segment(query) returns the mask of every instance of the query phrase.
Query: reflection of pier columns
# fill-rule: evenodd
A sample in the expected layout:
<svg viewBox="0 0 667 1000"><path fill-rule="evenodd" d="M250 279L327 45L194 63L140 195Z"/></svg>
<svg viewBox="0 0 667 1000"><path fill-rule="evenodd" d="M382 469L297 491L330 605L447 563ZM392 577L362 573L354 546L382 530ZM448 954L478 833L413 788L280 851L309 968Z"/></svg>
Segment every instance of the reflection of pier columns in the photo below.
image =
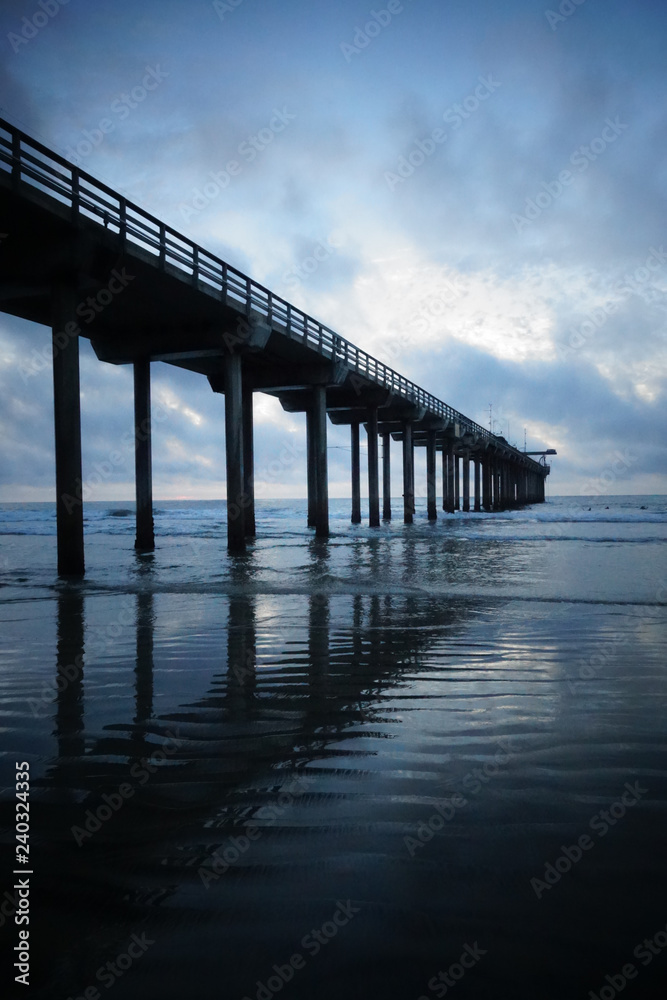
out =
<svg viewBox="0 0 667 1000"><path fill-rule="evenodd" d="M244 482L243 460L244 456L243 431L242 376L242 360L240 354L231 354L226 358L224 375L225 397L226 458L227 525L228 548L230 552L245 552L245 535L243 502Z"/></svg>
<svg viewBox="0 0 667 1000"><path fill-rule="evenodd" d="M243 385L243 491L242 502L244 513L244 530L246 537L255 537L256 531L254 476L254 420L253 391L249 386Z"/></svg>
<svg viewBox="0 0 667 1000"><path fill-rule="evenodd" d="M154 620L153 597L152 592L142 591L137 594L136 623L136 654L135 687L136 706L135 715L135 724L144 723L152 717L153 709L153 672Z"/></svg>
<svg viewBox="0 0 667 1000"><path fill-rule="evenodd" d="M427 443L426 448L427 456L427 512L428 520L432 521L437 519L436 484L436 434L435 430L427 430Z"/></svg>
<svg viewBox="0 0 667 1000"><path fill-rule="evenodd" d="M361 503L360 480L360 459L359 422L352 422L351 427L351 483L352 503L351 522L358 525L361 521Z"/></svg>
<svg viewBox="0 0 667 1000"><path fill-rule="evenodd" d="M82 758L85 752L83 682L84 628L84 599L82 594L66 592L58 596L57 617L56 670L57 704L55 719L55 733L58 743L58 754L60 758Z"/></svg>
<svg viewBox="0 0 667 1000"><path fill-rule="evenodd" d="M82 482L80 400L79 363L79 336L68 332L76 326L77 293L74 287L60 286L53 289L52 306L52 330L55 442L58 575L80 576L84 574L84 547Z"/></svg>
<svg viewBox="0 0 667 1000"><path fill-rule="evenodd" d="M474 510L477 512L481 511L482 504L481 501L480 474L481 458L478 456L473 459L474 465Z"/></svg>
<svg viewBox="0 0 667 1000"><path fill-rule="evenodd" d="M403 423L403 439L402 443L403 451L403 488L404 510L404 523L409 524L413 524L414 504L414 455L412 429L412 422L406 419Z"/></svg>
<svg viewBox="0 0 667 1000"><path fill-rule="evenodd" d="M315 504L315 528L316 536L322 538L329 536L328 498L327 434L326 389L323 385L315 385L313 389L312 422L313 454L315 468L314 475L316 489Z"/></svg>
<svg viewBox="0 0 667 1000"><path fill-rule="evenodd" d="M367 428L369 501L369 526L378 527L380 523L379 498L379 467L378 444L378 408L374 406L369 409Z"/></svg>
<svg viewBox="0 0 667 1000"><path fill-rule="evenodd" d="M139 551L153 551L155 547L152 501L152 444L150 359L146 358L134 362L134 416L135 462L136 528L135 549Z"/></svg>
<svg viewBox="0 0 667 1000"><path fill-rule="evenodd" d="M383 493L383 511L382 516L385 521L391 520L391 477L390 454L390 448L391 436L389 432L385 432L382 436L383 445L382 450Z"/></svg>
<svg viewBox="0 0 667 1000"><path fill-rule="evenodd" d="M256 685L256 628L254 598L242 594L229 596L229 603L227 629L227 699L231 716L244 717Z"/></svg>
<svg viewBox="0 0 667 1000"><path fill-rule="evenodd" d="M470 455L468 450L464 454L462 463L463 469L463 503L462 508L464 512L470 512Z"/></svg>

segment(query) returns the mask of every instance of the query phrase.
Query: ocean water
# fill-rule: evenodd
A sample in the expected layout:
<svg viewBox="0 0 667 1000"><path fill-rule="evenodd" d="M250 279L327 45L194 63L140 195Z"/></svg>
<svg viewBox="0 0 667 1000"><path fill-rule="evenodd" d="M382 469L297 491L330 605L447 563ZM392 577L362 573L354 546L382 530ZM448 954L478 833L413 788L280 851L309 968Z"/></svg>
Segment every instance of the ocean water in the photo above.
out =
<svg viewBox="0 0 667 1000"><path fill-rule="evenodd" d="M226 554L223 502L156 502L156 553L135 555L132 504L86 504L86 578L76 583L57 579L54 508L48 504L0 505L0 665L3 862L0 943L6 955L14 948L15 762L30 763L31 987L15 993L38 998L180 998L231 1000L470 997L527 1000L662 997L667 967L664 839L667 831L667 497L577 497L498 514L446 514L430 525L420 505L413 527L396 518L379 529L349 525L349 502L331 501L331 540L314 540L302 500L258 503L258 537L244 557Z"/></svg>

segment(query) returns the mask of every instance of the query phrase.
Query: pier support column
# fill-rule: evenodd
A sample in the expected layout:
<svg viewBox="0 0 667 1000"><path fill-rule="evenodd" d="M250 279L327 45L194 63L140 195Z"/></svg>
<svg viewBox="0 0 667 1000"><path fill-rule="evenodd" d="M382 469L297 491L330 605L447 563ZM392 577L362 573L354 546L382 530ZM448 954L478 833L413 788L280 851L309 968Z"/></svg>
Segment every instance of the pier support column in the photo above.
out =
<svg viewBox="0 0 667 1000"><path fill-rule="evenodd" d="M52 328L56 485L57 541L58 574L62 576L82 576L85 569L84 554L79 365L79 336L63 332L74 328L68 324L77 322L76 309L78 298L75 287L62 286L54 288L52 300Z"/></svg>
<svg viewBox="0 0 667 1000"><path fill-rule="evenodd" d="M382 516L383 520L387 521L391 520L391 478L390 449L391 437L390 433L386 432L382 436L383 445L382 450L383 495L383 511Z"/></svg>
<svg viewBox="0 0 667 1000"><path fill-rule="evenodd" d="M369 411L367 427L369 502L369 527L376 527L380 525L379 490L379 467L378 444L378 414L377 407L371 407Z"/></svg>
<svg viewBox="0 0 667 1000"><path fill-rule="evenodd" d="M359 422L353 422L351 425L351 488L352 500L351 523L356 524L361 523L361 504L360 481L360 447Z"/></svg>
<svg viewBox="0 0 667 1000"><path fill-rule="evenodd" d="M455 511L459 511L460 507L460 466L458 454L454 450L453 454L454 466L454 507Z"/></svg>
<svg viewBox="0 0 667 1000"><path fill-rule="evenodd" d="M226 358L224 375L225 393L226 465L227 520L228 549L230 553L241 553L245 551L245 536L243 500L244 482L243 460L244 456L243 423L242 359L240 354L231 354Z"/></svg>
<svg viewBox="0 0 667 1000"><path fill-rule="evenodd" d="M501 483L500 482L501 477L500 472L500 462L498 459L494 459L493 466L493 504L494 510L498 511L502 509L502 504L500 490Z"/></svg>
<svg viewBox="0 0 667 1000"><path fill-rule="evenodd" d="M313 404L311 400L306 410L306 441L307 475L307 526L314 528L316 523L317 493L315 442L315 437L313 427Z"/></svg>
<svg viewBox="0 0 667 1000"><path fill-rule="evenodd" d="M134 362L134 416L135 462L136 528L135 550L149 552L155 549L152 498L152 446L150 360L146 358Z"/></svg>
<svg viewBox="0 0 667 1000"><path fill-rule="evenodd" d="M482 461L482 502L484 510L488 511L492 510L492 497L491 474L491 459L486 455Z"/></svg>
<svg viewBox="0 0 667 1000"><path fill-rule="evenodd" d="M455 473L454 468L455 458L453 445L450 443L445 446L447 457L447 479L446 506L443 505L445 510L450 513L455 512Z"/></svg>
<svg viewBox="0 0 667 1000"><path fill-rule="evenodd" d="M253 390L247 386L243 386L243 393L243 493L242 502L244 506L244 529L246 537L255 537L256 533L255 504L254 477L254 425Z"/></svg>
<svg viewBox="0 0 667 1000"><path fill-rule="evenodd" d="M427 462L427 515L429 521L437 520L436 481L436 432L433 430L427 430L427 452L426 456Z"/></svg>
<svg viewBox="0 0 667 1000"><path fill-rule="evenodd" d="M329 537L328 494L327 435L326 388L322 386L314 386L313 391L312 423L313 453L315 464L316 499L315 510L315 532L317 537L324 538Z"/></svg>
<svg viewBox="0 0 667 1000"><path fill-rule="evenodd" d="M412 423L406 420L403 424L403 488L404 510L404 524L413 524L414 504L414 478L413 459L414 455L412 433Z"/></svg>
<svg viewBox="0 0 667 1000"><path fill-rule="evenodd" d="M481 511L481 506L480 471L481 459L477 457L473 459L474 465L474 511L478 512Z"/></svg>
<svg viewBox="0 0 667 1000"><path fill-rule="evenodd" d="M463 506L462 508L464 512L470 512L470 457L469 452L466 452L463 457Z"/></svg>

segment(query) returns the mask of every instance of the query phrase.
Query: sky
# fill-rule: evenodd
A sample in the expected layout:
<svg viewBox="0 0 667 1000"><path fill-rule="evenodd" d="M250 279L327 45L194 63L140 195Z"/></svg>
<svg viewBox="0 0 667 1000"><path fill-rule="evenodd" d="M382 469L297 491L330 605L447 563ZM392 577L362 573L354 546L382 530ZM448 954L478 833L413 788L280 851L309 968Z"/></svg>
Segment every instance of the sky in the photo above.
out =
<svg viewBox="0 0 667 1000"><path fill-rule="evenodd" d="M562 0L550 7L542 0L337 0L131 0L5 0L0 10L0 115L169 224L261 282L467 415L523 449L557 448L547 489L554 495L667 493L665 376L667 372L667 131L665 127L667 8L662 0ZM49 329L0 313L0 501L53 500L55 489ZM153 363L155 498L224 497L224 401L200 375ZM97 361L88 341L81 341L84 498L96 500L133 498L133 454L122 445L122 461L108 462L132 429L132 371ZM304 416L284 413L277 399L255 394L256 470L259 496L290 497L305 494ZM349 496L349 430L328 425L330 495ZM417 493L425 493L423 455L419 459ZM400 496L398 446L393 491Z"/></svg>

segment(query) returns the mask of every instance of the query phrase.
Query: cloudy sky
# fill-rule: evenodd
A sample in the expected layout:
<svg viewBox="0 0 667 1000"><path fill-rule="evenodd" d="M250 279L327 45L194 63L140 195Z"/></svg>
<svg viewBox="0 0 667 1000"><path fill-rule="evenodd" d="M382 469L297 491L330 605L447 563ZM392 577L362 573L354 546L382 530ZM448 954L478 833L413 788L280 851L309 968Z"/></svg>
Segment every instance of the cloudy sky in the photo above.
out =
<svg viewBox="0 0 667 1000"><path fill-rule="evenodd" d="M565 0L549 9L543 0L362 0L134 0L4 1L0 14L0 114L154 214L270 287L487 427L492 403L495 430L522 446L558 448L549 485L552 494L667 492L664 433L667 365L666 86L667 9L662 0ZM45 358L49 330L0 315L0 500L53 499L54 483L51 374ZM201 377L158 363L153 366L154 402L161 407L153 444L156 498L224 496L223 402ZM102 364L82 342L84 481L132 426L131 370ZM304 495L304 418L283 413L276 400L256 396L257 474L269 495ZM348 495L348 431L330 427L330 493ZM132 498L133 454L125 448L125 458L90 499ZM286 445L292 456L278 477L264 471Z"/></svg>

